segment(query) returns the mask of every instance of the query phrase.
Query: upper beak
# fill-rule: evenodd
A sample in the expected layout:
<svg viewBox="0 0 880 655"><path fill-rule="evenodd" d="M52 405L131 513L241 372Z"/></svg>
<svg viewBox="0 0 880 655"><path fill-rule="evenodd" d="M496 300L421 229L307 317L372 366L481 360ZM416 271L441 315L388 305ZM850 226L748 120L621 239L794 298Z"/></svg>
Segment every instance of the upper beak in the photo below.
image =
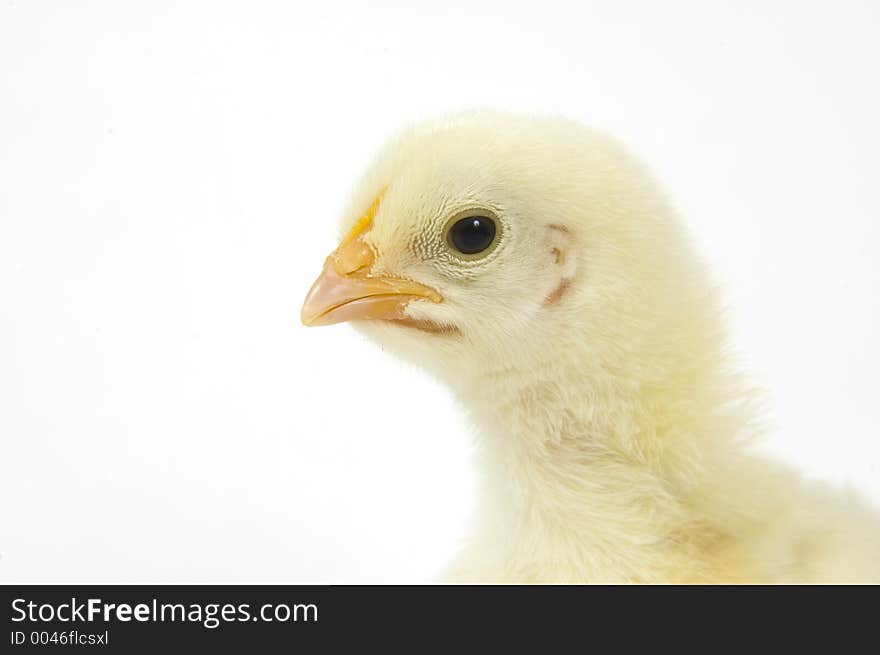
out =
<svg viewBox="0 0 880 655"><path fill-rule="evenodd" d="M325 261L323 270L307 294L301 312L302 324L309 326L318 326L353 320L386 319L405 319L404 309L409 302L416 299L429 299L435 302L442 302L442 296L433 289L413 281L397 278L371 275L370 271L375 259L372 249L362 240L350 234Z"/></svg>

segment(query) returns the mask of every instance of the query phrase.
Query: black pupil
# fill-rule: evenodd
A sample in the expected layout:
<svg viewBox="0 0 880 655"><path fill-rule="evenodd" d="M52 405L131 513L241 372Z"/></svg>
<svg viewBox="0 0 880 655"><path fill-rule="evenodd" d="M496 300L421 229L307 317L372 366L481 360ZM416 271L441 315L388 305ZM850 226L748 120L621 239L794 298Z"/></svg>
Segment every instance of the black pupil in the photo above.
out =
<svg viewBox="0 0 880 655"><path fill-rule="evenodd" d="M463 254L475 254L487 249L491 244L495 236L496 228L494 221L490 218L479 216L472 216L457 221L452 227L449 234L450 244Z"/></svg>

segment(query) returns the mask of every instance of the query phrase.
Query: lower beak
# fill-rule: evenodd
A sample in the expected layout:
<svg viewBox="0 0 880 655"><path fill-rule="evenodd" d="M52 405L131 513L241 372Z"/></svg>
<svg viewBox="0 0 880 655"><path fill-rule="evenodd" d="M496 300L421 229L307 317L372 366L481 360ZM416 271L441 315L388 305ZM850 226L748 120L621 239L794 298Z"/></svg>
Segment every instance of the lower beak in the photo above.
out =
<svg viewBox="0 0 880 655"><path fill-rule="evenodd" d="M326 259L323 270L307 294L301 312L302 323L307 326L319 326L354 320L372 320L376 319L395 320L406 319L404 309L409 302L419 299L428 299L434 302L441 302L443 297L431 288L410 280L370 275L369 270L374 258L371 250L359 239L343 244Z"/></svg>

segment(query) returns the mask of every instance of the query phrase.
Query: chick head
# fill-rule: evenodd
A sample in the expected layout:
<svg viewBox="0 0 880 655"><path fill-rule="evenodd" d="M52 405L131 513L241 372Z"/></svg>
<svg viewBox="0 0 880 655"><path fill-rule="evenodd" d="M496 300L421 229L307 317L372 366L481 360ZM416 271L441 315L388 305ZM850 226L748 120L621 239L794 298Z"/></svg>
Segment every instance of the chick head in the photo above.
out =
<svg viewBox="0 0 880 655"><path fill-rule="evenodd" d="M668 280L681 277L681 237L652 181L616 142L568 120L484 112L461 115L407 130L385 148L358 184L342 223L342 239L304 301L301 318L306 325L325 325L348 320L392 350L431 366L446 377L463 375L463 360L483 371L600 351L606 354L622 341L640 342L657 327L651 316L662 314L674 295Z"/></svg>

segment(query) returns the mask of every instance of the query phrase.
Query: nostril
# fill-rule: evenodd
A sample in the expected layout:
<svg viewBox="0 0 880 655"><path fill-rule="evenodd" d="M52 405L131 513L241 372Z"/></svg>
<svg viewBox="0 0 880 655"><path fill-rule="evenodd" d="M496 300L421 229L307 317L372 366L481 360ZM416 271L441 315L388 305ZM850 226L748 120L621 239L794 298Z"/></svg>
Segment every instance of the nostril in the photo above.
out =
<svg viewBox="0 0 880 655"><path fill-rule="evenodd" d="M333 255L334 267L337 273L341 275L350 275L364 269L369 269L373 264L375 260L375 256L370 246L360 239L358 239L342 245Z"/></svg>

